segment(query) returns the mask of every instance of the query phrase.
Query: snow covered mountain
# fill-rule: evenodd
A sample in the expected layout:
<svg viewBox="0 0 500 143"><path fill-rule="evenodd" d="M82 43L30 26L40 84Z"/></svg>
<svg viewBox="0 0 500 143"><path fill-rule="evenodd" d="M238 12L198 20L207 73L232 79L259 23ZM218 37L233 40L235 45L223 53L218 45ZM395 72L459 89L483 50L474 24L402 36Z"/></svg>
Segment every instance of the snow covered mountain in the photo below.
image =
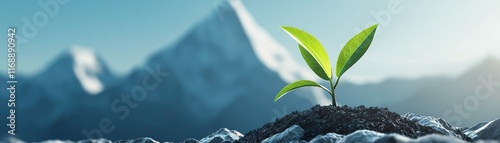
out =
<svg viewBox="0 0 500 143"><path fill-rule="evenodd" d="M53 89L57 87L64 90L50 90L52 95L56 94L67 95L73 93L71 92L80 93L82 89L84 93L90 95L96 95L101 92L115 80L115 77L112 75L102 59L100 58L89 48L74 46L68 51L62 54L44 71L39 74L32 77L30 82L36 82L46 89Z"/></svg>
<svg viewBox="0 0 500 143"><path fill-rule="evenodd" d="M277 81L284 83L288 83L300 79L313 79L316 77L309 73L307 68L297 66L297 64L284 48L275 41L272 37L256 24L252 17L241 3L242 2L233 0L225 5L227 11L223 12L224 20L219 19L217 13L208 18L197 26L176 44L156 53L147 64L151 67L155 67L158 64L162 64L161 67L171 73L176 78L187 93L182 96L194 105L190 105L191 112L197 117L212 118L214 114L208 113L205 110L214 111L219 111L235 101L236 99L249 93L262 94L270 99L272 98L278 88L269 88L276 86L270 83ZM312 96L304 96L311 103L318 103L325 96L316 94ZM265 92L254 91L257 90L271 89L273 91Z"/></svg>
<svg viewBox="0 0 500 143"><path fill-rule="evenodd" d="M42 72L31 77L18 77L16 96L16 122L17 136L29 140L43 139L52 135L52 130L60 130L64 132L64 128L56 129L61 123L60 121L68 117L78 117L74 115L81 114L80 109L89 109L89 105L104 105L104 100L94 100L103 97L94 97L91 95L95 95L101 90L112 84L116 79L110 73L103 61L90 50L79 47L73 47L72 49L65 52L60 55ZM6 113L1 109L2 115ZM1 126L2 129L7 126Z"/></svg>

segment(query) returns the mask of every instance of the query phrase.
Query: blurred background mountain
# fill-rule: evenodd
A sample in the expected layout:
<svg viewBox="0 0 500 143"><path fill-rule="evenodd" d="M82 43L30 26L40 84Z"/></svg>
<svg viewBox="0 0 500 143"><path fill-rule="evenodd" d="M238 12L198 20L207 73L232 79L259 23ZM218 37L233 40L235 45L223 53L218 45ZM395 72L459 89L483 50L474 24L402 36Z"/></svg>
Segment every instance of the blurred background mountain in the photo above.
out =
<svg viewBox="0 0 500 143"><path fill-rule="evenodd" d="M499 118L498 107L500 85L499 40L500 9L496 8L498 1L488 1L483 3L446 1L389 1L339 2L329 1L315 3L263 1L167 1L151 4L130 1L122 3L89 1L72 1L43 0L36 2L3 2L0 16L8 22L0 23L2 27L16 26L20 31L17 36L26 40L18 42L18 68L20 73L17 96L17 137L26 141L38 141L46 139L65 139L78 140L90 137L102 137L114 140L147 136L160 140L180 141L186 138L200 138L222 127L238 130L244 133L295 110L303 110L318 104L330 104L330 97L319 89L299 89L277 102L273 102L274 95L287 83L300 79L318 80L303 62L295 42L279 29L279 25L290 25L306 30L322 41L333 63L344 42L366 26L376 22L381 24L376 37L369 51L345 77L336 90L339 104L351 106L382 106L402 114L410 112L441 117L458 126L470 126L474 123ZM45 25L34 27L38 32L22 33L26 23L33 23L43 19L33 19L39 12L47 14ZM103 120L110 121L114 129L108 133L99 129ZM9 111L1 109L0 114L7 116ZM8 96L0 96L1 101L7 101ZM0 126L0 130L7 130L7 126ZM6 82L0 82L2 87L6 87ZM1 132L2 137L7 137L6 132ZM5 64L0 69L7 70Z"/></svg>

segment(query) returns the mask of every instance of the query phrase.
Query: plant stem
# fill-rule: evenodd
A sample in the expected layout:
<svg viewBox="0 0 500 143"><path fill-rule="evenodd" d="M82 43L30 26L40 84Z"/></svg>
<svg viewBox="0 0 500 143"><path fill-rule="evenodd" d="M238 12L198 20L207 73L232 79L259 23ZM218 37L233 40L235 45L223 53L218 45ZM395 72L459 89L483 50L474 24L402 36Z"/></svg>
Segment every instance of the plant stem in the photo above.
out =
<svg viewBox="0 0 500 143"><path fill-rule="evenodd" d="M331 90L330 94L331 93L332 100L332 104L335 108L337 106L336 103L335 90L334 92L335 89L336 83L334 87L334 84L333 86L332 79L328 80L330 81Z"/></svg>
<svg viewBox="0 0 500 143"><path fill-rule="evenodd" d="M331 79L329 80L330 82L331 89L332 103L333 106L337 106L336 102L335 89L338 84L340 78L337 78L335 83L334 86Z"/></svg>
<svg viewBox="0 0 500 143"><path fill-rule="evenodd" d="M338 77L335 83L335 85L334 85L332 90L336 90L335 89L339 82L340 77Z"/></svg>

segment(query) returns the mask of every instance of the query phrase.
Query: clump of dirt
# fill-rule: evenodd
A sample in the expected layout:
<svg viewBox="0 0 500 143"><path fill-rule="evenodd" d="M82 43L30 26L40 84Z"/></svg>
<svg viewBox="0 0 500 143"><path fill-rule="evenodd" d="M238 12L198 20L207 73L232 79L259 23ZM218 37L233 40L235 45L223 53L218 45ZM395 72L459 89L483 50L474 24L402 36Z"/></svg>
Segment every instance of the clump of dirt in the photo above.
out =
<svg viewBox="0 0 500 143"><path fill-rule="evenodd" d="M394 112L389 111L387 108L371 107L360 106L356 107L340 106L321 106L317 105L308 110L302 111L295 111L281 118L266 124L260 128L251 131L245 134L245 136L238 141L243 142L260 142L266 138L283 131L293 125L298 125L304 129L304 136L300 139L308 141L319 135L323 135L332 132L345 135L352 133L358 130L366 129L383 133L395 133L414 138L434 133L439 134L441 133L429 127L423 126L409 120Z"/></svg>

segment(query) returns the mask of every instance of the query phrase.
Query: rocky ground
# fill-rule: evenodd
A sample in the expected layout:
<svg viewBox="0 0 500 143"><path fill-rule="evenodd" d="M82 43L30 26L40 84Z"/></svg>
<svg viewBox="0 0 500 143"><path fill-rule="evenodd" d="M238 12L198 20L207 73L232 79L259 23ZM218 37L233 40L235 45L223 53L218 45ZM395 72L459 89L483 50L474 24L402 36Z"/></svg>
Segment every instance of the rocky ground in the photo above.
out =
<svg viewBox="0 0 500 143"><path fill-rule="evenodd" d="M314 106L310 109L305 111L296 111L273 122L266 124L260 128L250 131L244 135L237 131L223 128L199 140L195 139L187 139L181 143L241 143L251 143L260 142L264 143L283 142L306 143L348 143L352 142L375 143L413 143L417 142L434 143L458 143L469 142L500 143L500 119L495 120L488 122L479 123L471 127L453 127L443 119L411 113L402 116L396 113L388 111L387 108L370 107L368 108L363 106L353 107ZM159 142L147 137L135 139L116 141L118 143L150 143ZM110 143L114 141L104 139L88 140L78 141L78 143ZM23 142L14 138L9 138L2 142ZM57 142L57 143L73 141L48 140L43 142L48 143Z"/></svg>
<svg viewBox="0 0 500 143"><path fill-rule="evenodd" d="M370 130L382 133L395 133L414 138L430 134L440 134L440 132L430 127L420 125L415 122L403 117L395 112L391 112L386 108L371 107L367 108L363 106L355 107L354 108L346 106L339 107L329 106L321 106L317 105L308 110L300 112L294 112L274 122L266 124L260 128L249 132L240 140L243 142L259 142L275 134L282 132L286 129L294 125L298 125L304 129L304 134L300 139L308 141L319 135L323 135L329 133L334 133L342 135L346 135L354 132L358 130Z"/></svg>

